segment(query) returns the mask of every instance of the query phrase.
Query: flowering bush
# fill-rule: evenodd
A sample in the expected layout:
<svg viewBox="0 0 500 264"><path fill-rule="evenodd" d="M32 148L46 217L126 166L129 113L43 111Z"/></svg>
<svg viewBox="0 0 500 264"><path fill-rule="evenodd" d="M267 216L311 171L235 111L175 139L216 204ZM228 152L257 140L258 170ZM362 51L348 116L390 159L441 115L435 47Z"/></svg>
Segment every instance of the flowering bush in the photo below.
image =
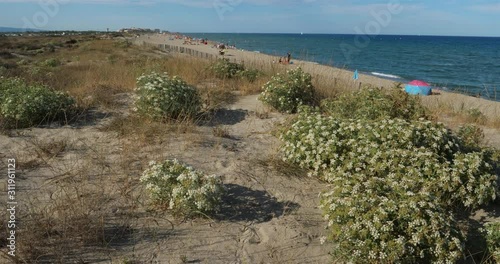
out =
<svg viewBox="0 0 500 264"><path fill-rule="evenodd" d="M210 69L215 73L217 77L222 79L227 78L231 78L235 77L241 72L245 70L244 66L240 64L230 62L229 59L218 59L215 63L210 66Z"/></svg>
<svg viewBox="0 0 500 264"><path fill-rule="evenodd" d="M140 180L146 187L150 194L151 199L157 204L167 207L176 213L184 215L191 215L200 212L204 214L209 214L217 211L219 208L223 191L223 186L220 177L214 175L208 176L199 171L180 163L175 160L168 160L159 164L155 162L150 162L150 168L144 171Z"/></svg>
<svg viewBox="0 0 500 264"><path fill-rule="evenodd" d="M491 222L493 223L488 223L486 224L484 229L486 240L487 245L489 253L495 263L500 263L500 222Z"/></svg>
<svg viewBox="0 0 500 264"><path fill-rule="evenodd" d="M462 236L454 219L440 203L429 192L415 190L412 184L420 181L399 173L391 173L387 175L378 175L378 177L368 176L363 173L355 173L347 179L338 176L330 187L330 191L323 193L320 208L322 208L330 230L330 237L335 243L333 255L346 261L354 263L395 263L401 261L409 263L424 263L439 262L454 263L461 255L463 249Z"/></svg>
<svg viewBox="0 0 500 264"><path fill-rule="evenodd" d="M272 79L264 85L263 90L264 90L259 97L259 100L281 112L292 113L296 112L299 106L312 104L314 97L314 88L311 81L311 75L307 73L303 72L301 68L287 71L285 75L279 73L271 78Z"/></svg>
<svg viewBox="0 0 500 264"><path fill-rule="evenodd" d="M441 124L435 124L429 121L410 122L399 119L385 119L377 121L354 119L339 119L329 116L325 117L319 113L310 113L301 111L297 120L281 137L284 142L283 149L286 160L296 163L305 168L313 169L313 174L317 176L319 171L328 167L336 168L348 160L354 168L363 168L362 164L356 164L357 160L362 163L368 158L375 155L379 149L377 156L385 149L393 149L400 148L407 149L424 147L431 149L443 159L451 159L454 152L459 149L458 143L449 131Z"/></svg>
<svg viewBox="0 0 500 264"><path fill-rule="evenodd" d="M135 103L138 113L156 119L165 119L170 118L174 119L194 117L201 109L201 99L196 89L190 86L184 81L177 76L171 77L166 74L152 73L148 75L143 75L138 78L136 91L137 95Z"/></svg>
<svg viewBox="0 0 500 264"><path fill-rule="evenodd" d="M330 190L321 194L321 204L336 247L334 251L336 256L346 261L359 262L390 262L405 260L412 262L454 262L463 251L462 235L452 216L455 208L472 208L496 199L496 176L490 162L489 154L485 152L466 152L458 139L442 125L423 120L413 121L394 119L369 120L363 119L338 119L332 116L325 116L306 108L288 130L282 133L284 160L311 170L310 175L319 177L330 184Z"/></svg>
<svg viewBox="0 0 500 264"><path fill-rule="evenodd" d="M495 176L492 167L488 162L489 158L482 152L461 153L459 142L442 124L436 124L429 121L415 121L411 122L399 119L387 119L376 121L358 120L354 119L344 120L327 117L317 114L300 114L298 120L287 132L280 136L284 143L282 147L285 160L299 165L304 168L311 169L310 175L319 176L327 182L331 182L339 175L347 179L352 173L363 172L371 176L377 173L385 175L392 172L411 174L419 178L424 178L432 183L429 188L436 188L436 196L442 197L444 202L474 207L487 202L495 198Z"/></svg>
<svg viewBox="0 0 500 264"><path fill-rule="evenodd" d="M73 110L75 105L75 100L66 94L59 91L55 91L41 85L29 85L20 79L2 79L0 81L0 114L4 122L7 127L27 127L50 121L63 119L65 115Z"/></svg>
<svg viewBox="0 0 500 264"><path fill-rule="evenodd" d="M336 116L342 118L367 119L398 118L408 120L417 120L420 118L426 118L425 109L420 103L420 97L412 96L400 89L395 88L391 89L381 88L374 88L368 87L352 93L346 93L335 99L331 99L323 100L321 104L322 108L327 114Z"/></svg>

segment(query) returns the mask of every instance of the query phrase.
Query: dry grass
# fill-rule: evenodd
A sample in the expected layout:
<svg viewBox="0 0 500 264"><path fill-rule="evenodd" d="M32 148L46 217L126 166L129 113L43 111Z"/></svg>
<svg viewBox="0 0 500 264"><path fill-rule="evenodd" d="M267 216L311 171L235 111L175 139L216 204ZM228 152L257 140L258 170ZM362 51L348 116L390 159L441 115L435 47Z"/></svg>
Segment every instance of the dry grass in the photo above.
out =
<svg viewBox="0 0 500 264"><path fill-rule="evenodd" d="M100 146L99 142L91 142L87 140L79 140L58 133L45 139L28 135L15 139L27 144L16 154L19 168L17 181L19 190L18 199L16 238L16 258L10 258L12 263L85 263L96 254L103 254L132 233L131 225L132 217L138 203L137 197L131 193L131 185L124 172L131 167L113 165L109 156L109 149ZM27 163L37 163L30 169ZM4 227L6 218L2 217L2 226ZM139 173L133 169L131 173ZM32 173L28 172L37 169Z"/></svg>
<svg viewBox="0 0 500 264"><path fill-rule="evenodd" d="M60 155L61 154L70 147L70 144L67 139L53 140L48 141L50 142L42 142L39 140L35 138L36 139L29 139L28 142L34 146L34 152L36 153L36 157L42 160L52 159Z"/></svg>
<svg viewBox="0 0 500 264"><path fill-rule="evenodd" d="M500 116L496 114L498 110L490 108L486 106L479 108L477 106L468 104L463 98L462 101L455 101L445 102L447 101L430 102L426 97L423 104L427 107L431 115L436 119L452 127L456 127L467 124L474 124L495 129L500 129Z"/></svg>
<svg viewBox="0 0 500 264"><path fill-rule="evenodd" d="M89 186L78 184L57 185L57 189L49 194L50 200L44 201L37 199L33 199L28 206L31 212L23 217L24 228L19 231L19 254L21 262L30 262L30 260L42 260L47 258L55 260L60 263L64 263L64 259L76 248L97 243L102 244L106 238L104 237L105 213L104 206L109 198L104 197L102 190L96 185ZM36 226L38 228L28 228Z"/></svg>
<svg viewBox="0 0 500 264"><path fill-rule="evenodd" d="M215 137L226 138L231 138L230 133L228 128L223 126L217 126L212 129L212 132Z"/></svg>
<svg viewBox="0 0 500 264"><path fill-rule="evenodd" d="M137 151L146 146L153 146L160 145L164 143L168 143L170 139L179 137L179 136L196 134L197 128L193 120L180 120L168 122L163 122L155 121L135 115L131 115L124 117L118 117L113 119L108 123L99 128L102 132L115 133L120 138L129 142L129 151Z"/></svg>
<svg viewBox="0 0 500 264"><path fill-rule="evenodd" d="M305 170L296 165L285 162L279 157L275 156L270 156L266 158L258 159L253 161L256 165L268 168L276 172L280 175L289 178L301 178L307 176L307 170Z"/></svg>
<svg viewBox="0 0 500 264"><path fill-rule="evenodd" d="M317 101L328 98L334 98L343 93L347 92L351 92L358 88L357 84L349 78L345 78L345 76L342 76L343 72L338 71L337 76L333 76L329 75L328 69L320 68L320 72L316 72L312 75L313 79L313 84L315 88L316 95ZM321 72L322 69L325 72Z"/></svg>

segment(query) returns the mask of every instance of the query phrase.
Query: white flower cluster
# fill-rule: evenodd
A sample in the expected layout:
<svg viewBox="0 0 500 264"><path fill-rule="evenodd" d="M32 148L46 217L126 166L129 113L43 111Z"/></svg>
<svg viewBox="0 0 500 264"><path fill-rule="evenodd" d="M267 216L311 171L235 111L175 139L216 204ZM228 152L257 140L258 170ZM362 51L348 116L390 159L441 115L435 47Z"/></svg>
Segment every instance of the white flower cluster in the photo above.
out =
<svg viewBox="0 0 500 264"><path fill-rule="evenodd" d="M45 121L52 121L62 117L63 114L70 111L75 106L75 100L63 92L52 90L47 87L40 85L29 85L20 79L2 79L0 81L0 114L10 125L18 127L26 127L36 125Z"/></svg>
<svg viewBox="0 0 500 264"><path fill-rule="evenodd" d="M474 207L495 199L496 177L484 154L480 152L462 153L457 139L443 125L425 121L408 121L397 119L384 119L376 121L356 119L337 119L309 111L300 113L296 122L282 134L284 160L311 170L310 175L319 177L330 184L330 191L321 194L321 207L324 211L328 226L332 232L330 237L338 245L335 251L337 256L356 263L368 260L387 262L409 259L418 262L452 263L460 256L463 249L462 236L451 212L456 207Z"/></svg>
<svg viewBox="0 0 500 264"><path fill-rule="evenodd" d="M135 107L139 113L154 119L160 119L171 118L175 119L194 116L201 110L201 99L196 89L188 85L187 83L177 76L171 77L166 74L151 73L153 74L139 76L137 80Z"/></svg>
<svg viewBox="0 0 500 264"><path fill-rule="evenodd" d="M172 160L167 160L162 163L150 162L150 168L144 171L140 179L150 194L152 200L158 204L167 206L176 213L187 215L191 215L197 212L201 212L205 214L216 212L219 208L222 195L224 190L221 178L215 175L208 176L199 171L180 163L177 159Z"/></svg>
<svg viewBox="0 0 500 264"><path fill-rule="evenodd" d="M377 121L373 121L354 119L337 119L316 114L301 114L290 129L280 136L284 143L282 147L285 161L291 162L311 170L310 175L319 177L328 182L332 182L339 176L347 178L356 173L364 173L370 175L396 173L411 174L429 183L434 192L441 193L444 202L451 204L461 204L467 207L473 207L486 203L495 198L496 177L490 164L485 161L484 152L461 153L458 141L442 124L438 124L428 121L407 121L399 119L385 119Z"/></svg>
<svg viewBox="0 0 500 264"><path fill-rule="evenodd" d="M307 105L313 102L314 87L311 82L312 78L310 74L303 72L301 68L287 71L285 75L279 74L273 76L271 80L264 85L263 90L264 90L259 97L259 100L271 106L281 112L290 113L294 113L300 105Z"/></svg>

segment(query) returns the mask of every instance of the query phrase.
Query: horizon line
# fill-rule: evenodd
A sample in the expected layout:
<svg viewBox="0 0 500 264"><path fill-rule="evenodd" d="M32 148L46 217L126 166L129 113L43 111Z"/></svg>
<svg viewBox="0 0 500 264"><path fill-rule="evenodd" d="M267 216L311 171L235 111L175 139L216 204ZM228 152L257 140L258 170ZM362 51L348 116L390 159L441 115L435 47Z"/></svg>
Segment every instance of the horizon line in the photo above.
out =
<svg viewBox="0 0 500 264"><path fill-rule="evenodd" d="M398 33L382 34L366 34L344 33L336 33L314 32L309 33L303 32L187 32L173 31L161 29L162 32L176 33L189 34L278 34L301 35L352 35L356 36L360 35L369 36L408 36L431 37L470 37L493 38L500 38L500 35L491 35L487 36L481 35L448 35L426 34L402 34ZM95 31L98 32L116 32L120 29L115 29L107 31L103 29L102 30L94 29L76 30L78 29L54 29L20 28L14 27L0 26L0 28L8 28L15 29L23 31L1 32L0 33L8 33L31 32L36 32L40 33L47 32L62 32L66 31L83 32ZM145 29L156 30L151 28L137 28L140 29ZM122 29L132 27L123 27Z"/></svg>
<svg viewBox="0 0 500 264"><path fill-rule="evenodd" d="M279 33L273 32L274 33L268 32L171 32L171 33L194 34L273 34L308 35L350 35L359 36L357 35L364 36L410 36L433 37L473 37L496 38L500 38L500 35L496 36L490 35L492 36L470 35L444 35L422 34L398 34L394 33L390 34L366 34L344 33L317 33L295 32L283 32Z"/></svg>

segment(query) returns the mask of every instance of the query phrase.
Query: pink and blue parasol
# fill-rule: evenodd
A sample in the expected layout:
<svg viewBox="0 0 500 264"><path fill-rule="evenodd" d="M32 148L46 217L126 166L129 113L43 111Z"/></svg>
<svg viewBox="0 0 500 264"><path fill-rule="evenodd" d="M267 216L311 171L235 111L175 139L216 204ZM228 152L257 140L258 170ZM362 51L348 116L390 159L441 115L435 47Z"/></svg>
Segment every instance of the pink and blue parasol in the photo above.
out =
<svg viewBox="0 0 500 264"><path fill-rule="evenodd" d="M432 89L431 85L423 81L418 80L414 80L406 85L405 87L405 91L410 94L417 95L429 95L432 93Z"/></svg>

